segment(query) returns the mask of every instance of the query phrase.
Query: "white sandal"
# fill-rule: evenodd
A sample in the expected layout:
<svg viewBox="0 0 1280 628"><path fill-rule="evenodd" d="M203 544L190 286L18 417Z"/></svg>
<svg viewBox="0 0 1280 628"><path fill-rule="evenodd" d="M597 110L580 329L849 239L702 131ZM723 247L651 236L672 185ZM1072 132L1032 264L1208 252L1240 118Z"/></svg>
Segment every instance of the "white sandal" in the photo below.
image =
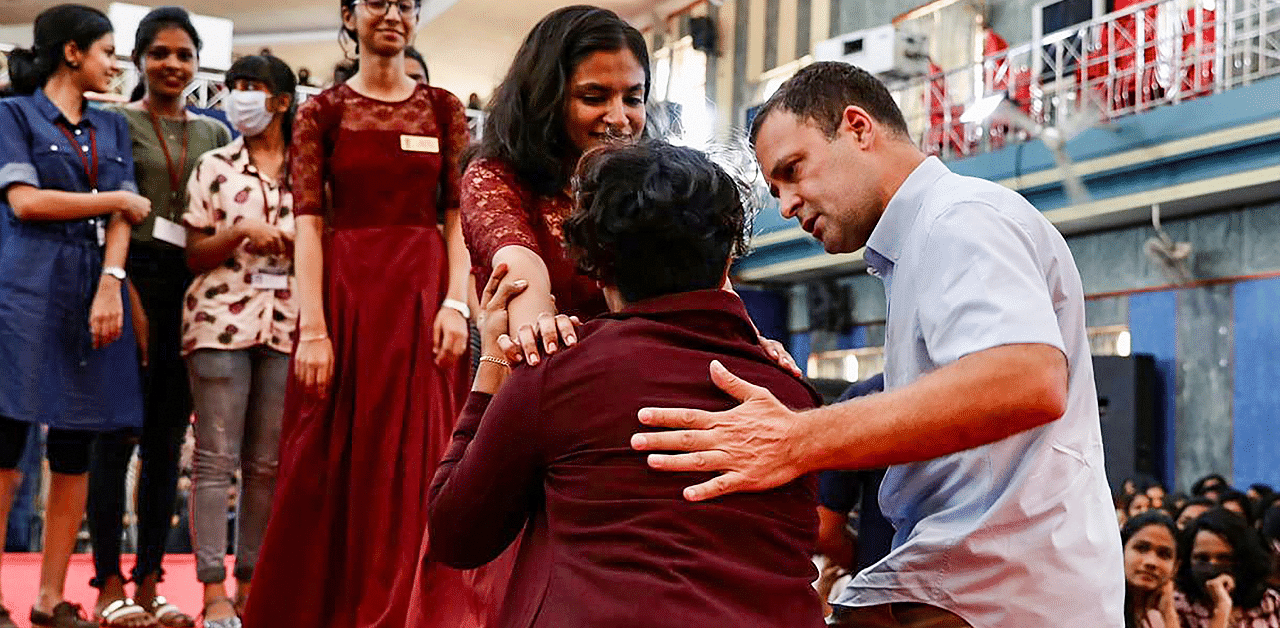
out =
<svg viewBox="0 0 1280 628"><path fill-rule="evenodd" d="M121 628L141 626L155 626L156 622L154 617L143 607L135 603L132 599L123 598L109 603L103 610L101 614L103 626L110 628ZM120 623L120 621L139 617L144 617L151 620L143 624L127 623Z"/></svg>
<svg viewBox="0 0 1280 628"><path fill-rule="evenodd" d="M152 600L150 612L156 618L158 626L176 627L185 626L194 627L196 624L194 619L184 613L176 606L167 602L163 596L158 595Z"/></svg>
<svg viewBox="0 0 1280 628"><path fill-rule="evenodd" d="M206 602L202 614L202 624L204 628L242 628L242 623L240 618L234 614L229 618L214 620L207 619L206 617L209 606L218 602L225 602L233 608L235 608L234 601L229 598L219 598Z"/></svg>

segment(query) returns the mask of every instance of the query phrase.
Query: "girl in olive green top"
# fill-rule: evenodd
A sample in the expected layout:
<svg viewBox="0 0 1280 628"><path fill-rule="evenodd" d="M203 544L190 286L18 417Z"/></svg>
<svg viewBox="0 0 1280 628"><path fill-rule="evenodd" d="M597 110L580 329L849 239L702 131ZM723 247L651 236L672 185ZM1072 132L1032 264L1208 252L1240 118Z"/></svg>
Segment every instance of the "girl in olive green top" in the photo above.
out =
<svg viewBox="0 0 1280 628"><path fill-rule="evenodd" d="M192 410L187 373L180 354L183 295L192 278L185 264L185 231L180 219L187 206L186 182L200 155L230 142L231 134L223 124L211 118L186 112L183 94L198 68L199 37L185 10L167 6L151 11L139 24L133 54L144 88L142 99L117 109L129 122L139 192L152 202L152 214L134 229L126 271L139 296L146 320L135 322L143 363L144 429L103 433L96 442L90 476L89 518L96 574L92 584L100 589L96 610L107 626L195 626L194 619L168 603L156 592L166 543L174 514L180 450ZM142 464L137 501L137 565L131 574L136 587L132 600L127 597L120 565L120 545L126 469L134 446L140 444Z"/></svg>

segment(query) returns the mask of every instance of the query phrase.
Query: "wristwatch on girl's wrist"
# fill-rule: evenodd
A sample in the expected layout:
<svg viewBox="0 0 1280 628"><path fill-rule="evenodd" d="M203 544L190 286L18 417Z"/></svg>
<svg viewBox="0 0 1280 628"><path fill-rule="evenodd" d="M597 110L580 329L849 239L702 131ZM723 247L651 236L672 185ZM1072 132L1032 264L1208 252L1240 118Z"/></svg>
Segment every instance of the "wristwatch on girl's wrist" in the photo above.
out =
<svg viewBox="0 0 1280 628"><path fill-rule="evenodd" d="M111 276L121 281L126 279L127 274L124 268L117 266L106 266L102 268L102 274Z"/></svg>
<svg viewBox="0 0 1280 628"><path fill-rule="evenodd" d="M466 319L470 320L471 314L469 307L466 303L455 299L444 299L441 305L441 307L453 309L461 314Z"/></svg>

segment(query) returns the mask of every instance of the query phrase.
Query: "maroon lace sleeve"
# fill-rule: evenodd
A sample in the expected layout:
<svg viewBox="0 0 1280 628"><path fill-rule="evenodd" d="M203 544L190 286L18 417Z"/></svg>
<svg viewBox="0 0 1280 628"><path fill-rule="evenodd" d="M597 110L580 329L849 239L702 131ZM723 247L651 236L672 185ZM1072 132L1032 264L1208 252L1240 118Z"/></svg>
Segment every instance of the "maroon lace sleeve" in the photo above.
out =
<svg viewBox="0 0 1280 628"><path fill-rule="evenodd" d="M295 215L324 215L324 186L326 171L327 144L324 121L331 116L329 111L333 106L329 101L329 91L310 99L298 108L293 125L290 162L290 180L294 199Z"/></svg>
<svg viewBox="0 0 1280 628"><path fill-rule="evenodd" d="M470 143L470 135L463 104L453 93L438 88L435 96L443 98L446 105L444 109L449 116L448 127L449 131L444 143L447 148L443 166L447 174L443 182L443 210L459 208L460 199L460 159L462 153Z"/></svg>
<svg viewBox="0 0 1280 628"><path fill-rule="evenodd" d="M531 195L522 190L513 173L505 164L482 158L471 163L462 175L461 206L464 235L475 267L482 270L486 279L494 254L503 247L509 245L522 245L541 255L531 218L531 209L526 204Z"/></svg>

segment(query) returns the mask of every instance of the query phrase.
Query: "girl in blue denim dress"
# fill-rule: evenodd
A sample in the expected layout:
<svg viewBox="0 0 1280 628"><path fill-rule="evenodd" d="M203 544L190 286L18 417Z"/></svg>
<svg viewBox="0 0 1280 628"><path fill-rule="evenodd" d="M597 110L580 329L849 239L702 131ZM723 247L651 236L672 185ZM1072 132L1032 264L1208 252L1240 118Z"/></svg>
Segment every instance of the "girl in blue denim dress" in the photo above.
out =
<svg viewBox="0 0 1280 628"><path fill-rule="evenodd" d="M29 614L32 626L92 628L78 606L63 599L63 584L85 507L90 446L95 433L110 428L141 425L142 414L137 343L124 265L130 238L130 223L142 220L150 211L150 202L136 193L127 125L123 117L91 108L82 94L107 91L116 72L111 22L100 11L77 5L60 5L47 10L36 19L33 48L10 54L10 75L18 96L0 101L0 539L20 476L16 463L35 425L48 426L47 455L52 472L45 522L45 541L39 593ZM8 611L0 607L0 628L13 626Z"/></svg>

